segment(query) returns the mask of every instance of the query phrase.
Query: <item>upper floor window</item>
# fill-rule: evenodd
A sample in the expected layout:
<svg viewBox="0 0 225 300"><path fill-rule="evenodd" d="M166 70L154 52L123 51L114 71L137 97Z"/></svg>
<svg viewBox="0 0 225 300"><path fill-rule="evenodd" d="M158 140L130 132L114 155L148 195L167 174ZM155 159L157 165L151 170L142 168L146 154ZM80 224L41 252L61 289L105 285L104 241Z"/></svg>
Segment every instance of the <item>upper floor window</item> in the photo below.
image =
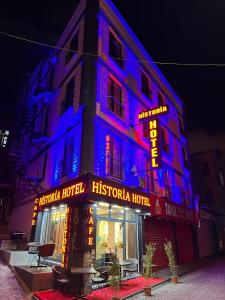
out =
<svg viewBox="0 0 225 300"><path fill-rule="evenodd" d="M158 95L157 93L158 99L158 105L160 106L165 105L165 98L163 94L162 93L158 91Z"/></svg>
<svg viewBox="0 0 225 300"><path fill-rule="evenodd" d="M65 63L67 64L78 49L78 38L79 40L78 32L77 32L70 42L69 46L68 47L69 50L72 50L70 51L67 51L65 58Z"/></svg>
<svg viewBox="0 0 225 300"><path fill-rule="evenodd" d="M115 61L120 67L123 67L122 52L122 45L118 39L110 32L109 37L109 54Z"/></svg>
<svg viewBox="0 0 225 300"><path fill-rule="evenodd" d="M64 152L62 164L62 176L64 176L72 172L73 156L74 145L74 141L73 138L67 138L65 141L64 148Z"/></svg>
<svg viewBox="0 0 225 300"><path fill-rule="evenodd" d="M166 129L161 128L161 145L163 150L168 154L169 152L169 145L167 140L168 138L167 139L167 134L165 130Z"/></svg>
<svg viewBox="0 0 225 300"><path fill-rule="evenodd" d="M122 103L122 89L113 79L109 78L108 81L108 105L109 109L117 115L122 118L124 118L124 109Z"/></svg>
<svg viewBox="0 0 225 300"><path fill-rule="evenodd" d="M180 116L178 120L179 120L179 129L181 134L184 135L185 134L184 123L182 118Z"/></svg>
<svg viewBox="0 0 225 300"><path fill-rule="evenodd" d="M163 175L164 179L164 183L165 195L168 199L171 199L171 189L169 181L169 172L168 170L164 170Z"/></svg>
<svg viewBox="0 0 225 300"><path fill-rule="evenodd" d="M69 107L73 105L74 96L75 88L75 78L73 77L69 82L66 87L66 92L65 99L62 101L61 106L61 114L65 112Z"/></svg>
<svg viewBox="0 0 225 300"><path fill-rule="evenodd" d="M143 94L149 98L153 97L152 96L151 85L150 79L145 75L146 74L142 72L141 75L141 90Z"/></svg>
<svg viewBox="0 0 225 300"><path fill-rule="evenodd" d="M188 170L189 166L188 158L187 149L185 147L182 147L182 154L185 168L187 168Z"/></svg>
<svg viewBox="0 0 225 300"><path fill-rule="evenodd" d="M33 126L33 134L32 138L34 139L38 139L42 137L46 137L48 133L48 122L49 110L49 106L41 105L40 102L38 106L37 103L34 107L34 117L35 115Z"/></svg>
<svg viewBox="0 0 225 300"><path fill-rule="evenodd" d="M106 138L106 175L121 179L123 178L123 172L122 153L122 143L113 137L109 135L107 135Z"/></svg>

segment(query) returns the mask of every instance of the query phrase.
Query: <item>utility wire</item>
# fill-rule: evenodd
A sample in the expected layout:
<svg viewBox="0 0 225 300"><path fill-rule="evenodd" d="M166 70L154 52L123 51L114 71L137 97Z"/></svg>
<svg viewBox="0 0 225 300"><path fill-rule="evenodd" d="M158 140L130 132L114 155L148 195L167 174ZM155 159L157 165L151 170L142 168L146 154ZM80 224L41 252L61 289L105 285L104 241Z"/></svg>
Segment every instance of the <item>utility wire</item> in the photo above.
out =
<svg viewBox="0 0 225 300"><path fill-rule="evenodd" d="M171 62L154 61L144 60L138 60L126 58L111 57L116 60L127 61L139 62L152 64L161 65L167 65L182 66L201 67L225 67L225 63L191 63ZM0 31L0 34L4 36L12 38L23 41L41 46L42 46L55 49L74 53L82 55L86 55L96 57L101 57L100 55L92 53L75 51L71 49L62 47L60 47L45 43L33 40L19 36L3 32Z"/></svg>

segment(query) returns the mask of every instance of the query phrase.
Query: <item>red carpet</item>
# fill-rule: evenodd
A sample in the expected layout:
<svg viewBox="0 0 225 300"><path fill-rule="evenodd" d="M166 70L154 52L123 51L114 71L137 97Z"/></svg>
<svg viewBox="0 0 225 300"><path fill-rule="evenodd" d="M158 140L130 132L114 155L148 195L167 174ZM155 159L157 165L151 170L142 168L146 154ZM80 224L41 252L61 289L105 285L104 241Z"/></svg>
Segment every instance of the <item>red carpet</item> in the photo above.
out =
<svg viewBox="0 0 225 300"><path fill-rule="evenodd" d="M118 296L122 298L126 296L128 296L137 292L143 290L143 288L146 284L146 280L142 277L138 277L133 280L122 281L124 282L122 283L127 285L122 287L119 292ZM95 291L94 291L90 294L89 294L87 298L91 300L93 299L93 295L95 300L106 300L106 297L104 292L103 294L100 288L99 290ZM106 287L105 290L107 295L107 299L110 300L114 295L114 290L110 287ZM154 279L149 279L149 285L153 286L154 285L163 281L165 279L161 278L152 278Z"/></svg>
<svg viewBox="0 0 225 300"><path fill-rule="evenodd" d="M123 285L126 284L126 286L122 286L119 292L119 297L123 297L128 296L142 290L143 288L146 284L146 280L142 277L139 277L132 280L123 281ZM64 295L58 291L57 291L51 290L53 291L48 291L36 292L33 294L37 299L42 300L72 300L72 296L68 295ZM94 299L97 300L106 300L106 293L107 295L107 299L110 300L114 294L114 290L110 287L106 287L104 292L102 292L102 289L97 290L88 295L87 298L90 300ZM149 285L153 286L154 285L163 281L163 278L152 278L154 279L149 279Z"/></svg>

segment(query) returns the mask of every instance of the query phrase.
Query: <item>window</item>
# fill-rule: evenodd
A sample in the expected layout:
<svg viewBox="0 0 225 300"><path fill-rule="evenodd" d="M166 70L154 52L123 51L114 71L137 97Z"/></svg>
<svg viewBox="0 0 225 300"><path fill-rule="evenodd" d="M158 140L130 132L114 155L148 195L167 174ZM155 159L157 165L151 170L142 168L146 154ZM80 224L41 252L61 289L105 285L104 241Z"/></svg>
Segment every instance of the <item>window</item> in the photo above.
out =
<svg viewBox="0 0 225 300"><path fill-rule="evenodd" d="M181 134L184 135L185 133L184 124L183 119L179 117L179 129Z"/></svg>
<svg viewBox="0 0 225 300"><path fill-rule="evenodd" d="M159 189L158 182L155 170L151 170L151 160L149 159L147 159L145 165L145 169L143 174L144 178L144 186L142 187L146 188L146 190L154 193L158 193Z"/></svg>
<svg viewBox="0 0 225 300"><path fill-rule="evenodd" d="M50 209L46 209L42 212L39 212L38 216L37 227L38 230L36 230L35 241L40 242L38 243L45 244L51 242L55 244L55 248L53 256L53 259L57 261L61 261L62 257L62 244L63 240L64 228L66 216L66 205L59 205L61 206Z"/></svg>
<svg viewBox="0 0 225 300"><path fill-rule="evenodd" d="M166 132L162 127L161 130L161 144L163 151L165 151L168 155L169 151L169 146L167 140L167 136Z"/></svg>
<svg viewBox="0 0 225 300"><path fill-rule="evenodd" d="M142 93L146 95L149 99L150 97L151 99L152 95L150 83L150 81L148 77L142 72L141 75L141 89Z"/></svg>
<svg viewBox="0 0 225 300"><path fill-rule="evenodd" d="M164 174L164 180L165 196L168 198L166 199L171 199L171 190L169 182L169 172L168 170L164 170L163 176Z"/></svg>
<svg viewBox="0 0 225 300"><path fill-rule="evenodd" d="M182 150L183 159L184 163L184 167L188 169L189 167L188 157L186 148L183 147Z"/></svg>
<svg viewBox="0 0 225 300"><path fill-rule="evenodd" d="M210 176L210 171L209 166L207 162L203 162L202 165L202 173L203 177L207 178L208 177Z"/></svg>
<svg viewBox="0 0 225 300"><path fill-rule="evenodd" d="M118 116L122 118L124 118L124 111L122 103L122 90L120 86L113 80L110 78L109 77L108 84L108 105L109 109L113 112Z"/></svg>
<svg viewBox="0 0 225 300"><path fill-rule="evenodd" d="M158 105L160 106L165 105L165 99L164 95L160 92L158 92Z"/></svg>
<svg viewBox="0 0 225 300"><path fill-rule="evenodd" d="M64 100L62 101L61 106L61 114L65 112L69 107L73 105L74 96L75 86L75 78L72 78L69 82L66 87L66 95Z"/></svg>
<svg viewBox="0 0 225 300"><path fill-rule="evenodd" d="M74 146L74 142L73 138L69 138L67 139L66 139L64 147L64 154L62 164L62 176L64 176L71 173L72 171L73 158Z"/></svg>
<svg viewBox="0 0 225 300"><path fill-rule="evenodd" d="M37 105L34 106L34 110L35 116L33 126L33 134L32 138L34 139L38 139L42 137L46 137L48 132L48 120L49 110L49 106L46 106L42 105L41 107Z"/></svg>
<svg viewBox="0 0 225 300"><path fill-rule="evenodd" d="M122 52L122 46L121 44L111 32L110 31L109 42L109 54L120 67L123 67Z"/></svg>
<svg viewBox="0 0 225 300"><path fill-rule="evenodd" d="M106 138L106 175L121 179L123 178L123 174L122 157L122 143L113 137L109 135L107 135Z"/></svg>
<svg viewBox="0 0 225 300"><path fill-rule="evenodd" d="M71 52L74 51L77 52L78 48L78 33L76 33L76 34L72 39L68 48L72 51L70 51L67 52L65 58L65 63L67 64L75 53L73 52Z"/></svg>

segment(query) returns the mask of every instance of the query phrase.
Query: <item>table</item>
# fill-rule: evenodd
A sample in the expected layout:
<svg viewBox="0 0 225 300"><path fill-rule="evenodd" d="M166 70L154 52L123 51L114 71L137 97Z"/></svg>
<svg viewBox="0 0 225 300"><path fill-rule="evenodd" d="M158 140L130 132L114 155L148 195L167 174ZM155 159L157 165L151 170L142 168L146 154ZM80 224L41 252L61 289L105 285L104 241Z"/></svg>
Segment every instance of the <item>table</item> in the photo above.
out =
<svg viewBox="0 0 225 300"><path fill-rule="evenodd" d="M71 274L74 275L93 275L97 273L97 271L92 267L72 267L71 270ZM88 298L84 298L88 295L82 293L81 295L75 295L73 299L84 299L88 300Z"/></svg>
<svg viewBox="0 0 225 300"><path fill-rule="evenodd" d="M14 250L19 250L20 246L20 242L23 236L27 234L24 232L12 232L11 235L11 239L14 240L15 238L16 242L16 249Z"/></svg>
<svg viewBox="0 0 225 300"><path fill-rule="evenodd" d="M37 255L40 247L43 245L37 242L30 242L27 244L29 248L28 250L28 254L32 255L31 257L31 261L29 257L28 262L28 266L30 262L31 263L30 267L33 268L38 267L38 265L34 266L33 264L32 266L32 260L33 262L32 257L35 261L35 255Z"/></svg>

